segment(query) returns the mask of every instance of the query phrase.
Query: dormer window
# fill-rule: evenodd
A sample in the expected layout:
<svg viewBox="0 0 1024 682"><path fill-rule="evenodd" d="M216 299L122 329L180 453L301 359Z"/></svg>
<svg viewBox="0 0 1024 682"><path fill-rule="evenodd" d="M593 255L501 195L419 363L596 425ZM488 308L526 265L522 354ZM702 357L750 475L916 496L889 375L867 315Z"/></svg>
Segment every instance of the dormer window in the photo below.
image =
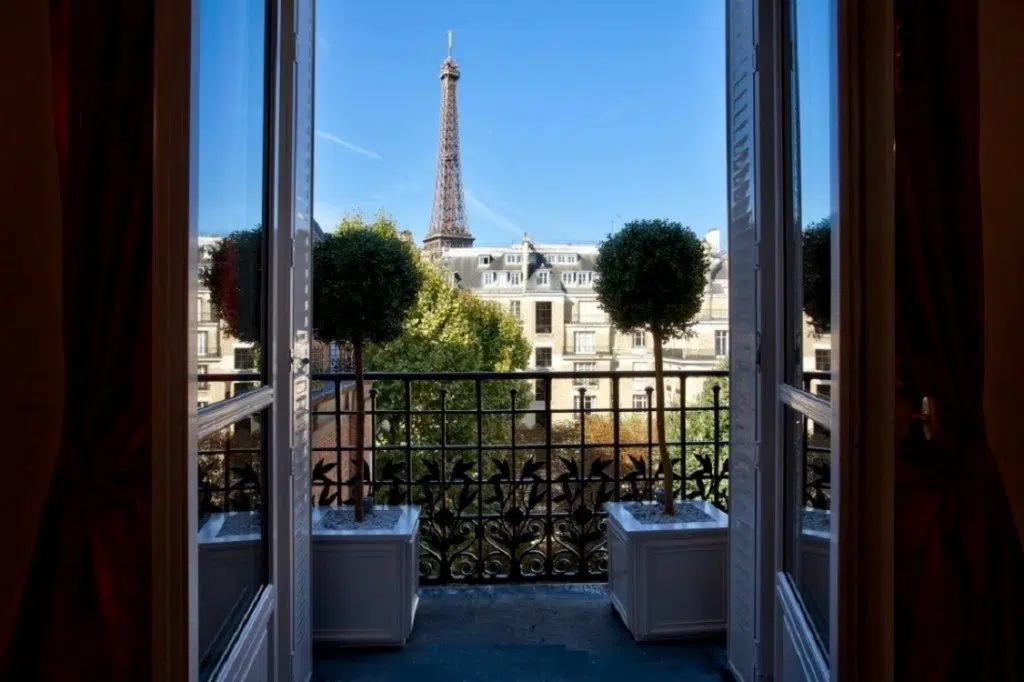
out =
<svg viewBox="0 0 1024 682"><path fill-rule="evenodd" d="M522 254L507 254L504 256L505 264L508 265L521 265L523 261Z"/></svg>
<svg viewBox="0 0 1024 682"><path fill-rule="evenodd" d="M536 281L538 286L550 286L550 279L548 271L539 271L536 275Z"/></svg>
<svg viewBox="0 0 1024 682"><path fill-rule="evenodd" d="M548 260L552 263L562 265L574 265L578 263L578 256L574 254L556 253L554 254L548 254Z"/></svg>
<svg viewBox="0 0 1024 682"><path fill-rule="evenodd" d="M484 286L489 287L508 287L521 285L522 281L522 273L519 271L490 271L484 273L483 282Z"/></svg>
<svg viewBox="0 0 1024 682"><path fill-rule="evenodd" d="M482 255L478 257L478 267L486 267L490 265L492 261L492 257L489 255Z"/></svg>
<svg viewBox="0 0 1024 682"><path fill-rule="evenodd" d="M561 279L562 284L568 287L584 287L592 285L594 278L594 273L591 271L572 271L568 272L562 272Z"/></svg>

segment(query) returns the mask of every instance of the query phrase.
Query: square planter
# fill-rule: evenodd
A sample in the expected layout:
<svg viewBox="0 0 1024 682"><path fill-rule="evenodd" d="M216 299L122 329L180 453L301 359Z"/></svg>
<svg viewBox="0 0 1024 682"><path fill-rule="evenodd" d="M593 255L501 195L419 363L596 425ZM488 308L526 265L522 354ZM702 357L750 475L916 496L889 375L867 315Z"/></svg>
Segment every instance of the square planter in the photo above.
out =
<svg viewBox="0 0 1024 682"><path fill-rule="evenodd" d="M638 503L622 502L608 503L609 591L610 600L635 640L642 641L724 632L727 624L727 515L706 501L677 502L676 512L681 521L668 523L651 523L639 521L630 508ZM660 508L660 503L646 502L640 503L645 509Z"/></svg>
<svg viewBox="0 0 1024 682"><path fill-rule="evenodd" d="M262 529L259 513L242 511L210 514L203 522L198 535L198 583L199 595L198 623L199 651L202 656L218 636L223 636L220 629L233 611L248 604L263 585L258 568L262 560Z"/></svg>
<svg viewBox="0 0 1024 682"><path fill-rule="evenodd" d="M312 574L312 634L314 642L351 646L403 647L412 630L419 599L419 506L390 507L378 505L371 514L379 519L398 516L394 524L387 527L369 522L353 527L335 528L338 514L344 512L351 514L351 509L313 509Z"/></svg>
<svg viewBox="0 0 1024 682"><path fill-rule="evenodd" d="M831 544L830 527L830 510L807 508L802 509L802 519L799 551L800 569L800 582L804 588L803 597L809 602L808 606L818 613L828 614L830 577L829 566Z"/></svg>

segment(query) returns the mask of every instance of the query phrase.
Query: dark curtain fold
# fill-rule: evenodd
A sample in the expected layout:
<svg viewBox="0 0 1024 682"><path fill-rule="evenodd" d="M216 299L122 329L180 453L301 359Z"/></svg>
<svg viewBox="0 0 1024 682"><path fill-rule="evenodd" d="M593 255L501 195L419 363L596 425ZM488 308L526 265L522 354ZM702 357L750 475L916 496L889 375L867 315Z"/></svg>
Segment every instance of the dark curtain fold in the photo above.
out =
<svg viewBox="0 0 1024 682"><path fill-rule="evenodd" d="M896 4L897 37L896 150L897 348L900 394L907 410L918 410L925 395L934 409L929 434L920 423L912 426L898 446L896 504L896 680L1021 680L1024 660L1017 651L1024 640L1022 617L1024 562L1003 483L987 442L983 406L984 368L984 304L979 152L978 9L976 0L898 0Z"/></svg>
<svg viewBox="0 0 1024 682"><path fill-rule="evenodd" d="M148 0L52 0L51 7L55 132L62 184L64 339L66 366L66 407L61 428L61 447L46 503L27 588L22 598L6 680L141 680L150 678L150 611L151 297L153 10Z"/></svg>

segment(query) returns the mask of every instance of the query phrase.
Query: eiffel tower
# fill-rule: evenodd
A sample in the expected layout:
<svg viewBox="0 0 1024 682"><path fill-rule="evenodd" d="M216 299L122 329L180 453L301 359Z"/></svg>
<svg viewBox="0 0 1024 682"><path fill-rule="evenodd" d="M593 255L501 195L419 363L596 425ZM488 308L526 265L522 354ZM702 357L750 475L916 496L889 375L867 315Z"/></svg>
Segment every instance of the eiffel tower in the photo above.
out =
<svg viewBox="0 0 1024 682"><path fill-rule="evenodd" d="M441 67L441 97L440 126L435 187L432 214L428 231L424 239L424 249L437 254L451 247L468 247L473 245L474 238L469 229L467 223L461 173L461 160L456 86L460 76L460 70L452 55L452 32L448 30L448 54Z"/></svg>

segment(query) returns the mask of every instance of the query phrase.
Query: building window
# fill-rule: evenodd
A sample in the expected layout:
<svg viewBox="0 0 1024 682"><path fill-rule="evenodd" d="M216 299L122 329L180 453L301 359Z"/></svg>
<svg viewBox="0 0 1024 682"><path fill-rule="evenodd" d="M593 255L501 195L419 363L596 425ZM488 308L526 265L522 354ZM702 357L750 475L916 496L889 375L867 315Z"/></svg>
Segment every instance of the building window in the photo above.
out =
<svg viewBox="0 0 1024 682"><path fill-rule="evenodd" d="M492 260L490 255L482 255L478 257L478 267L485 267L490 265Z"/></svg>
<svg viewBox="0 0 1024 682"><path fill-rule="evenodd" d="M536 401L541 402L545 401L547 395L545 379L536 379L534 383L534 389L535 391L534 396Z"/></svg>
<svg viewBox="0 0 1024 682"><path fill-rule="evenodd" d="M633 409L641 410L645 410L649 409L649 396L645 393L634 393L632 397L632 403Z"/></svg>
<svg viewBox="0 0 1024 682"><path fill-rule="evenodd" d="M584 394L583 398L582 407L583 411L589 413L595 408L595 395ZM573 409L576 411L580 411L581 407L581 396L578 394L574 396Z"/></svg>
<svg viewBox="0 0 1024 682"><path fill-rule="evenodd" d="M234 366L236 370L251 370L255 369L255 362L254 353L252 348L234 348Z"/></svg>
<svg viewBox="0 0 1024 682"><path fill-rule="evenodd" d="M831 371L830 353L830 349L815 349L815 367L816 371L826 372Z"/></svg>
<svg viewBox="0 0 1024 682"><path fill-rule="evenodd" d="M728 353L728 330L715 330L715 355L718 357L725 357Z"/></svg>
<svg viewBox="0 0 1024 682"><path fill-rule="evenodd" d="M197 334L197 354L200 356L205 356L209 355L209 344L208 346L209 334L207 331L199 331Z"/></svg>
<svg viewBox="0 0 1024 682"><path fill-rule="evenodd" d="M574 351L578 354L590 354L595 353L595 332L574 332Z"/></svg>
<svg viewBox="0 0 1024 682"><path fill-rule="evenodd" d="M498 278L498 273L493 271L489 271L484 273L483 280L483 286L495 286L497 282Z"/></svg>
<svg viewBox="0 0 1024 682"><path fill-rule="evenodd" d="M515 265L522 264L522 254L506 254L504 257L505 265Z"/></svg>
<svg viewBox="0 0 1024 682"><path fill-rule="evenodd" d="M510 312L517 320L521 320L521 302L518 300L510 300L509 303L509 308Z"/></svg>
<svg viewBox="0 0 1024 682"><path fill-rule="evenodd" d="M205 379L203 377L208 374L209 367L206 365L198 365L198 371L197 390L205 390L209 389L209 382Z"/></svg>
<svg viewBox="0 0 1024 682"><path fill-rule="evenodd" d="M552 302L537 302L535 309L535 332L539 334L550 334L552 330Z"/></svg>
<svg viewBox="0 0 1024 682"><path fill-rule="evenodd" d="M539 347L535 349L535 367L540 368L550 368L552 365L552 348L548 347Z"/></svg>
<svg viewBox="0 0 1024 682"><path fill-rule="evenodd" d="M537 281L537 286L550 286L550 279L548 271L540 271L536 273Z"/></svg>
<svg viewBox="0 0 1024 682"><path fill-rule="evenodd" d="M560 264L573 265L578 262L578 258L576 254L548 254L548 260L553 263Z"/></svg>
<svg viewBox="0 0 1024 682"><path fill-rule="evenodd" d="M589 271L571 271L567 272L562 272L561 279L562 284L568 287L585 287L591 285L593 281L593 272Z"/></svg>
<svg viewBox="0 0 1024 682"><path fill-rule="evenodd" d="M581 363L574 363L574 372L578 374L586 372L594 372L597 368L596 363L592 362L583 362ZM598 379L593 377L575 376L573 382L575 386L598 386Z"/></svg>
<svg viewBox="0 0 1024 682"><path fill-rule="evenodd" d="M255 389L258 385L254 382L235 382L233 385L233 395L237 396Z"/></svg>
<svg viewBox="0 0 1024 682"><path fill-rule="evenodd" d="M646 333L642 331L633 331L632 334L632 348L637 349L641 349L646 348Z"/></svg>
<svg viewBox="0 0 1024 682"><path fill-rule="evenodd" d="M505 287L512 286L519 286L522 282L522 273L518 271L489 271L484 273L483 282L485 286Z"/></svg>

